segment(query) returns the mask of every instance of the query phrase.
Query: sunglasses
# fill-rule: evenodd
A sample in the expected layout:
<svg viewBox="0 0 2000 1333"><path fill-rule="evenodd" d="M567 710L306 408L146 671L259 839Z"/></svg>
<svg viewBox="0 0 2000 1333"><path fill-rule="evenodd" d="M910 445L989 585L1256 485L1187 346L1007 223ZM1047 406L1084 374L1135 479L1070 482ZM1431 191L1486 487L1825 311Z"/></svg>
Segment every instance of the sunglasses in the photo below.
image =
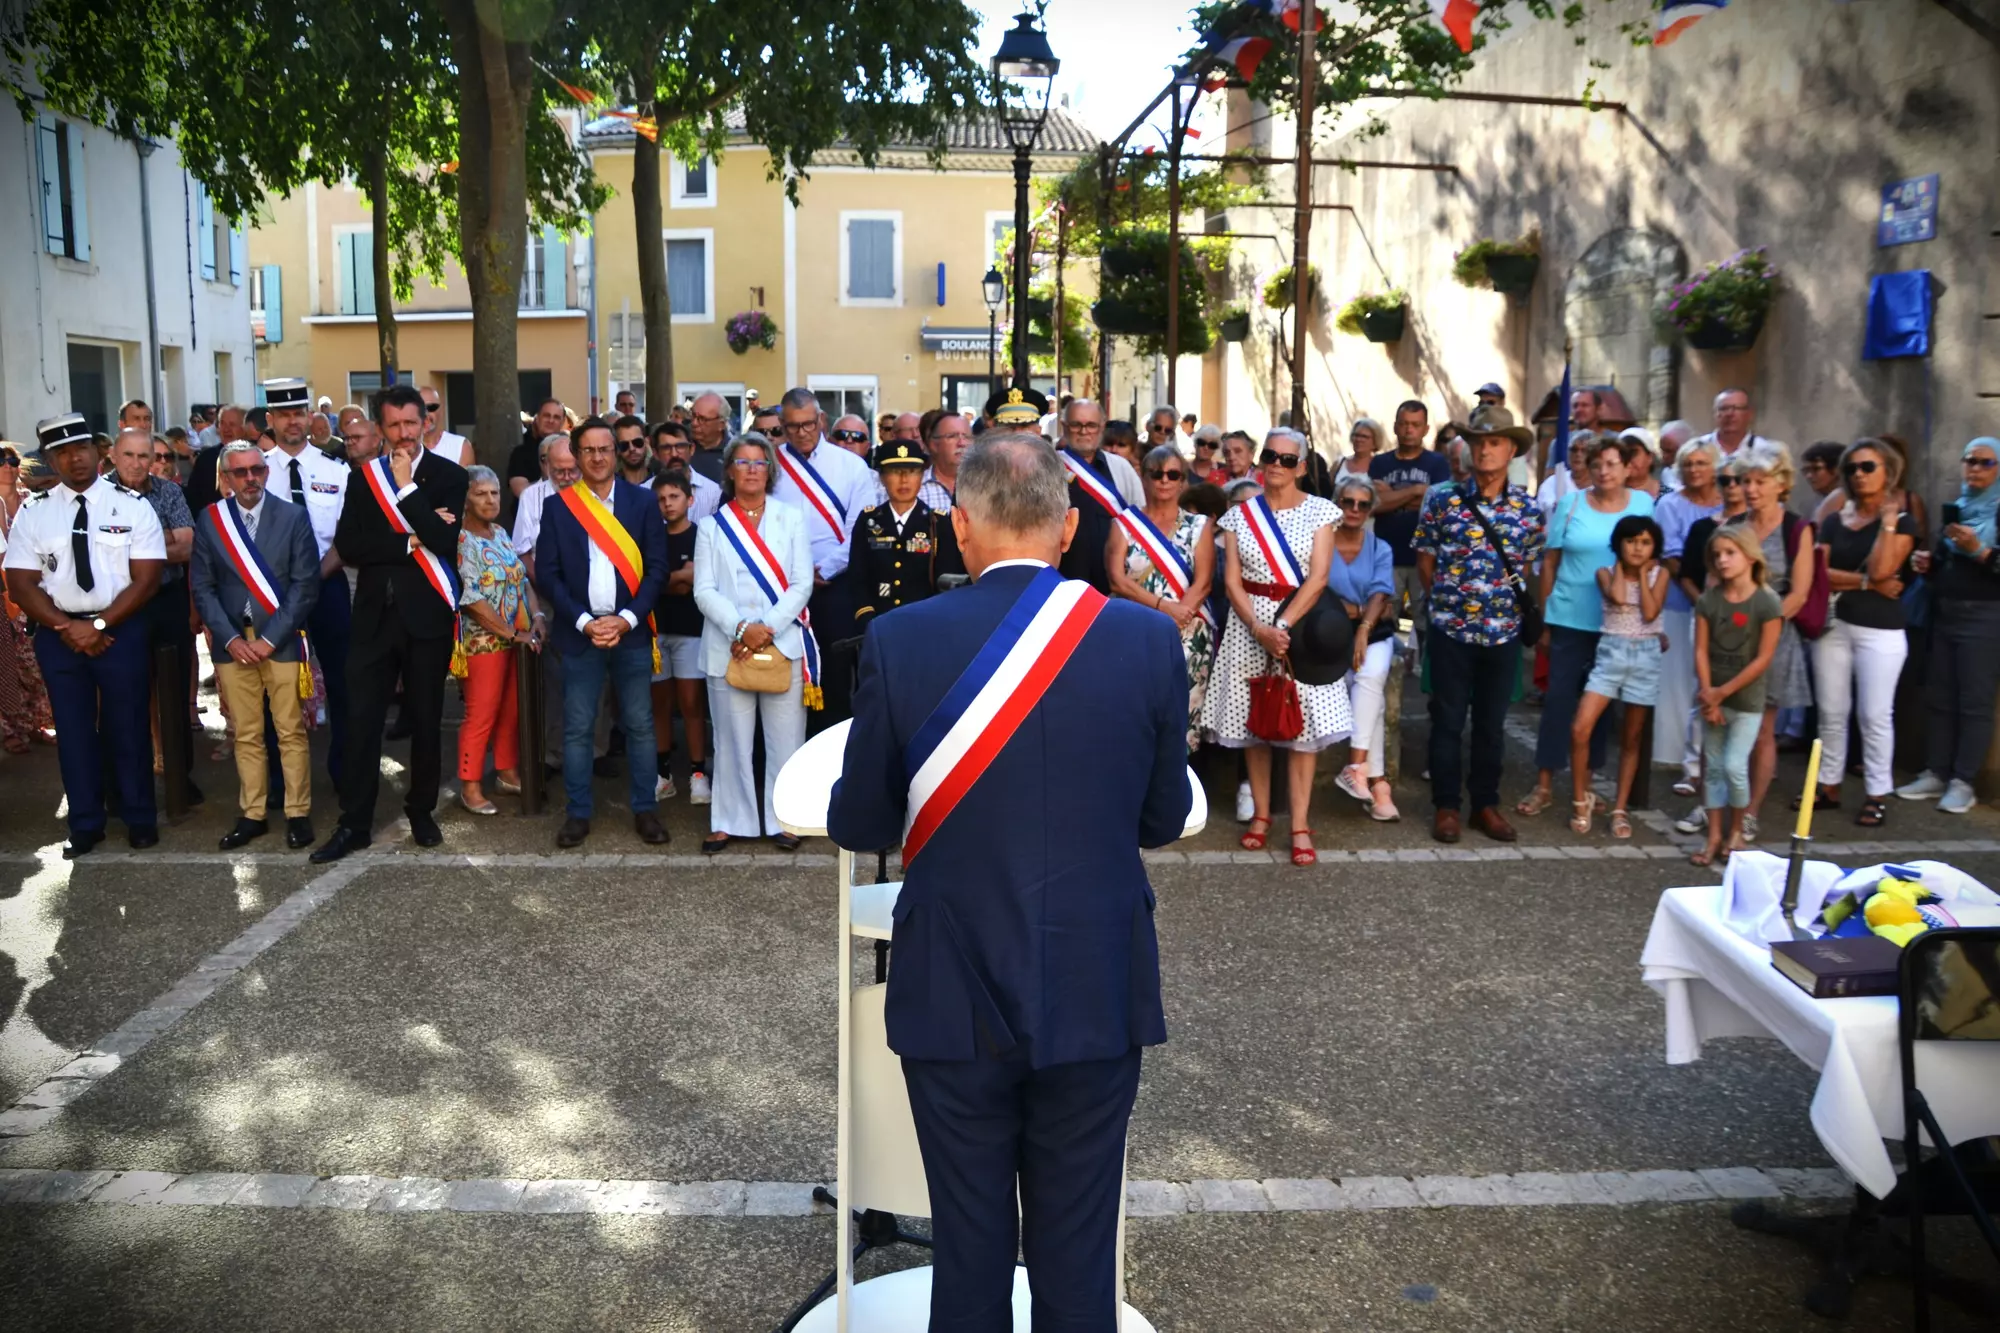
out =
<svg viewBox="0 0 2000 1333"><path fill-rule="evenodd" d="M269 470L266 465L259 464L244 468L235 468L225 469L226 475L236 478L248 478L266 474Z"/></svg>
<svg viewBox="0 0 2000 1333"><path fill-rule="evenodd" d="M1859 474L1865 475L1872 474L1878 470L1878 462L1871 460L1856 460L1844 464L1842 470L1844 475L1851 476Z"/></svg>
<svg viewBox="0 0 2000 1333"><path fill-rule="evenodd" d="M436 414L442 411L442 403L436 403L434 404L426 404L426 414Z"/></svg>
<svg viewBox="0 0 2000 1333"><path fill-rule="evenodd" d="M1265 466L1275 465L1283 468L1290 469L1298 467L1302 457L1297 453L1283 454L1271 449L1264 449L1259 456L1260 465Z"/></svg>
<svg viewBox="0 0 2000 1333"><path fill-rule="evenodd" d="M18 456L10 453L0 453L0 467L16 467L20 466L20 460Z"/></svg>
<svg viewBox="0 0 2000 1333"><path fill-rule="evenodd" d="M646 447L644 441L639 439L621 441L617 446L620 452L630 450L642 450Z"/></svg>
<svg viewBox="0 0 2000 1333"><path fill-rule="evenodd" d="M1350 510L1358 512L1364 512L1372 509L1374 501L1350 497L1343 497L1338 502L1339 507L1345 510Z"/></svg>
<svg viewBox="0 0 2000 1333"><path fill-rule="evenodd" d="M1185 475L1181 470L1169 469L1170 470L1152 471L1148 473L1150 479L1156 481L1179 482L1183 480Z"/></svg>
<svg viewBox="0 0 2000 1333"><path fill-rule="evenodd" d="M869 436L864 432L845 430L837 430L831 433L831 438L837 442L850 443L856 443L865 442Z"/></svg>
<svg viewBox="0 0 2000 1333"><path fill-rule="evenodd" d="M1725 475L1717 479L1718 485L1725 487L1732 487L1741 485L1743 480L1740 476L1729 475Z"/></svg>
<svg viewBox="0 0 2000 1333"><path fill-rule="evenodd" d="M1963 465L1981 468L1989 468L2000 467L2000 460L1989 458L1970 457L1962 460Z"/></svg>

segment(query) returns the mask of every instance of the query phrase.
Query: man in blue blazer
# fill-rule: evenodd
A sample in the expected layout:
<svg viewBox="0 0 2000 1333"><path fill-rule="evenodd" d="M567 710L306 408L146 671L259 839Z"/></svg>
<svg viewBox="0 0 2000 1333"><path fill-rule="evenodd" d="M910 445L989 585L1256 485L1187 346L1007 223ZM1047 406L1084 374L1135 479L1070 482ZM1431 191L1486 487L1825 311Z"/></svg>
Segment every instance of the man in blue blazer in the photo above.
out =
<svg viewBox="0 0 2000 1333"><path fill-rule="evenodd" d="M1035 598L1066 590L1090 606L1099 595L1052 574L1077 525L1061 460L1038 436L1003 434L981 438L961 460L952 523L975 585L883 614L863 644L853 726L829 811L829 834L844 848L868 851L905 840L906 876L897 904L886 1006L888 1044L901 1056L930 1189L935 1241L931 1328L938 1333L1011 1333L1010 1299L1017 1238L1029 1270L1037 1332L1111 1333L1117 1323L1116 1246L1126 1127L1138 1084L1141 1047L1165 1041L1151 891L1139 852L1179 838L1192 802L1185 766L1185 664L1173 621L1126 601L1103 603L1049 684L940 823L930 800L911 831L928 830L917 853L904 838L913 782L925 768L924 745L955 707Z"/></svg>
<svg viewBox="0 0 2000 1333"><path fill-rule="evenodd" d="M240 818L219 843L224 851L240 847L268 831L268 782L265 725L267 700L281 762L289 848L310 847L315 835L311 823L310 753L299 696L300 635L320 595L320 555L309 517L303 509L271 496L267 491L268 467L261 449L247 440L224 445L219 467L234 491L202 511L197 520L190 575L195 604L211 636L218 690L231 715L240 788ZM268 573L268 592L276 594L278 606L269 611L245 581L246 566Z"/></svg>
<svg viewBox="0 0 2000 1333"><path fill-rule="evenodd" d="M631 807L638 836L649 844L664 844L670 836L658 816L654 765L636 761L655 752L650 694L656 637L650 616L667 577L666 530L650 489L618 479L616 446L611 425L592 416L570 434L582 480L545 500L536 547L535 583L552 606L552 644L563 656L564 775L568 814L557 835L558 847L575 848L588 836L593 808L593 726L606 679L610 679L626 738Z"/></svg>

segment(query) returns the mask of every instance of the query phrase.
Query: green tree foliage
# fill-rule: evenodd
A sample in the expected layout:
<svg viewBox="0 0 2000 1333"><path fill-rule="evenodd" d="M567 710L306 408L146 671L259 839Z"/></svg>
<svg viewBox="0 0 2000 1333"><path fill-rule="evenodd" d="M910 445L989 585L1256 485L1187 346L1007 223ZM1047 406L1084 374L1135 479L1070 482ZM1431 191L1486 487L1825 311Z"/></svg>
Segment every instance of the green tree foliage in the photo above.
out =
<svg viewBox="0 0 2000 1333"><path fill-rule="evenodd" d="M1031 284L1027 309L1029 321L1028 345L1033 373L1052 374L1055 368L1055 345L1052 330L1055 308L1053 283ZM1072 289L1065 288L1062 322L1063 350L1062 363L1065 371L1088 366L1091 355L1088 308L1083 298Z"/></svg>
<svg viewBox="0 0 2000 1333"><path fill-rule="evenodd" d="M1148 356L1166 351L1168 232L1129 225L1113 231L1101 249L1100 298L1094 313L1099 329L1107 335L1133 336L1139 352ZM1181 242L1177 353L1198 356L1210 347L1214 333L1208 322L1208 258L1185 238Z"/></svg>

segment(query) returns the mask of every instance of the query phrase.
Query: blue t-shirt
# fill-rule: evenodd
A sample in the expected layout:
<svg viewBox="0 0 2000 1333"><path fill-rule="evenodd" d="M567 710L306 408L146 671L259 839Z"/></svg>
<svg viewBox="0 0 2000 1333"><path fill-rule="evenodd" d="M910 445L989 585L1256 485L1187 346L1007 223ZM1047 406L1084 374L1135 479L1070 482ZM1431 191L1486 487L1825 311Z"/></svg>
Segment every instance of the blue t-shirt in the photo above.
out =
<svg viewBox="0 0 2000 1333"><path fill-rule="evenodd" d="M1615 563L1616 557L1611 547L1611 535L1618 522L1628 515L1651 516L1655 502L1645 491L1629 490L1626 506L1617 513L1601 513L1589 503L1590 490L1572 492L1558 503L1548 522L1545 550L1562 550L1562 558L1544 618L1548 624L1595 632L1602 630L1602 596L1595 578L1596 572Z"/></svg>
<svg viewBox="0 0 2000 1333"><path fill-rule="evenodd" d="M1393 452L1375 454L1369 463L1369 479L1397 489L1418 485L1428 487L1451 480L1450 464L1441 453L1426 449L1410 460L1401 458ZM1411 542L1420 516L1422 497L1418 504L1375 516L1375 534L1390 546L1395 566L1410 566L1416 564Z"/></svg>

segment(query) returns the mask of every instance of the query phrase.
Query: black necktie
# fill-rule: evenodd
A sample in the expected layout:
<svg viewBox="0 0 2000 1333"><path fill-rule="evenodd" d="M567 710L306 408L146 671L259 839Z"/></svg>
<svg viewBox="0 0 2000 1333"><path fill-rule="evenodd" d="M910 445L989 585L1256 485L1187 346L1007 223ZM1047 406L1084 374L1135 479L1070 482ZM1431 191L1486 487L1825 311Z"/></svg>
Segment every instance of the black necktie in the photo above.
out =
<svg viewBox="0 0 2000 1333"><path fill-rule="evenodd" d="M303 506L305 502L300 463L296 458L289 463L291 496L293 502L298 505Z"/></svg>
<svg viewBox="0 0 2000 1333"><path fill-rule="evenodd" d="M75 581L82 591L88 592L94 589L94 575L91 567L87 505L83 496L79 495L76 502L76 510L71 537L73 558L75 565Z"/></svg>

